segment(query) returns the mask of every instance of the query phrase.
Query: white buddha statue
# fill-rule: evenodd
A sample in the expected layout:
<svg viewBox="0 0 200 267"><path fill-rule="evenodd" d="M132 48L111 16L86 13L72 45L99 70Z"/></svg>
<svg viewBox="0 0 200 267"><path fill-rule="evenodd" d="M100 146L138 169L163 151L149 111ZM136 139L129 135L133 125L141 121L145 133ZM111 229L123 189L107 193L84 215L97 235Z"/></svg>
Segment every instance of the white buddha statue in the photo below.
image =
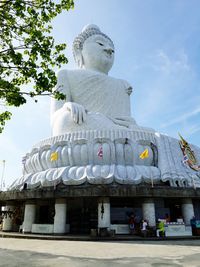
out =
<svg viewBox="0 0 200 267"><path fill-rule="evenodd" d="M79 130L118 129L124 129L137 127L133 118L131 118L130 103L130 96L132 89L128 82L108 76L108 74L114 62L114 45L111 39L103 33L100 30L96 25L87 25L83 30L75 39L73 45L73 52L75 60L78 65L79 69L73 70L61 70L58 74L58 80L56 90L66 95L66 101L58 101L53 98L51 105L51 123L54 136L63 134Z"/></svg>
<svg viewBox="0 0 200 267"><path fill-rule="evenodd" d="M171 186L192 187L200 187L200 171L191 168L183 163L183 154L177 139L158 133L151 129L139 126L135 122L131 117L130 108L130 95L133 89L126 81L107 76L114 62L114 45L110 38L103 34L97 26L89 25L84 28L81 34L76 37L73 44L73 54L80 69L74 70L63 70L58 73L58 82L55 90L63 93L67 96L65 101L52 100L51 107L51 119L53 136L35 145L30 152L26 154L26 161L22 177L14 182L10 189L24 188L25 183L29 189L33 188L54 186L60 183L67 185L78 185L86 183L92 184L110 184L114 182L121 184L132 184L137 185L144 182L152 185L167 181ZM200 163L200 149L192 145L191 149L196 157L196 161ZM58 158L53 161L51 157L55 152Z"/></svg>

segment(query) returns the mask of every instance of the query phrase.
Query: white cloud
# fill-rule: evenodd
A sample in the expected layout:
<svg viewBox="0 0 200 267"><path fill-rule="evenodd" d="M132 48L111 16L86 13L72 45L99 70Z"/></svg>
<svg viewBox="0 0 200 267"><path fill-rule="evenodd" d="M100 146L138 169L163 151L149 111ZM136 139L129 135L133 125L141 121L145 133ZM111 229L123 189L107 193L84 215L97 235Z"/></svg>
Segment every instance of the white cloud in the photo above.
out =
<svg viewBox="0 0 200 267"><path fill-rule="evenodd" d="M196 108L191 111L181 115L181 116L175 118L167 123L162 124L161 127L165 128L175 124L183 122L192 117L195 116L200 113L200 107L198 107Z"/></svg>
<svg viewBox="0 0 200 267"><path fill-rule="evenodd" d="M182 50L178 52L176 57L174 58L170 57L167 53L162 50L159 50L156 55L155 59L157 62L157 64L153 63L153 68L154 66L155 70L160 71L166 74L189 71L191 70L191 68L188 61L188 57L186 53Z"/></svg>
<svg viewBox="0 0 200 267"><path fill-rule="evenodd" d="M140 71L148 75L146 79L142 80L142 77L138 82L145 97L137 102L143 104L136 106L136 110L138 114L137 119L139 123L145 123L146 125L153 121L152 118L160 118L159 121L165 122L167 117L171 116L171 118L174 118L174 114L177 114L177 111L184 108L181 108L184 102L184 107L190 103L193 98L197 99L195 95L191 93L191 81L194 77L193 74L193 70L189 63L188 57L184 50L179 51L178 49L171 54L166 53L162 48L159 51L150 56L146 57L143 61L147 61L145 66L142 61L140 67ZM190 112L192 114L186 114L172 120L168 123L164 123L158 127L165 128L180 121L184 120L196 114L199 110ZM141 113L141 105L143 109Z"/></svg>
<svg viewBox="0 0 200 267"><path fill-rule="evenodd" d="M195 124L193 125L189 125L191 126L187 128L184 133L185 133L186 136L189 137L194 134L200 132L200 125L199 124Z"/></svg>

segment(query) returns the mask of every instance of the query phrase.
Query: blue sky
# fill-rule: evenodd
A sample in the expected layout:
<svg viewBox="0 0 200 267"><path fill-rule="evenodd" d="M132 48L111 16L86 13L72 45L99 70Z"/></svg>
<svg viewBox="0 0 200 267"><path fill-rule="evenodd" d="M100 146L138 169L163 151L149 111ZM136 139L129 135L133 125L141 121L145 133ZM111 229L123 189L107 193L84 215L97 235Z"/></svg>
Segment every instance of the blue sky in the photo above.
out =
<svg viewBox="0 0 200 267"><path fill-rule="evenodd" d="M53 34L57 42L67 42L66 54L70 62L62 68L72 69L76 67L72 57L71 46L74 38L86 24L97 24L103 32L107 34L113 41L115 45L115 63L109 75L127 80L133 87L133 93L131 97L132 115L139 125L151 127L160 132L178 138L179 131L189 142L200 146L200 26L200 0L194 0L105 0L76 0L74 9L64 13L55 19L53 23ZM49 120L49 97L41 97L36 105L31 99L27 105L19 108L12 108L13 115L12 120L8 122L4 131L0 138L1 155L0 162L0 174L2 178L2 160L6 160L6 165L4 177L7 185L20 176L22 167L21 160L26 153L31 151L32 146L36 143L51 136L51 132Z"/></svg>

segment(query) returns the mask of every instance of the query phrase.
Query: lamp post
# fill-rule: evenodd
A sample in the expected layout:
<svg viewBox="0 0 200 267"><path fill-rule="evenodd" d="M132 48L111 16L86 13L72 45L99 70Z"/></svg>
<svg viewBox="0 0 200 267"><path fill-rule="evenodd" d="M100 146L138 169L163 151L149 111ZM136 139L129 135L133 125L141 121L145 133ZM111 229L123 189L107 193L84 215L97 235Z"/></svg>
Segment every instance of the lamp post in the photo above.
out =
<svg viewBox="0 0 200 267"><path fill-rule="evenodd" d="M4 180L5 166L5 162L7 161L3 160L2 163L3 163L2 170L1 183L1 188L0 188L2 191L4 184Z"/></svg>

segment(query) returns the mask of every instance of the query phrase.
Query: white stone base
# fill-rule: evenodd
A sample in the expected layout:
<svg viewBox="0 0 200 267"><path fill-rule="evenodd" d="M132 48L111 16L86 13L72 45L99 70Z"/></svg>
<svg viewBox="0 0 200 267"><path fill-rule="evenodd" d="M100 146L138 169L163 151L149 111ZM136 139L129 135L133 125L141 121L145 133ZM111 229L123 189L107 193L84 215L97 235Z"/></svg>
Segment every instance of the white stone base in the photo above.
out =
<svg viewBox="0 0 200 267"><path fill-rule="evenodd" d="M115 233L118 234L128 234L130 233L129 226L128 224L111 224L110 228L111 230L115 230Z"/></svg>
<svg viewBox="0 0 200 267"><path fill-rule="evenodd" d="M31 232L34 233L50 234L54 233L53 232L53 229L54 225L52 224L34 224L33 223Z"/></svg>
<svg viewBox="0 0 200 267"><path fill-rule="evenodd" d="M185 226L184 224L180 225L173 224L165 226L165 233L166 237L185 236L192 236L192 231L191 226Z"/></svg>
<svg viewBox="0 0 200 267"><path fill-rule="evenodd" d="M43 234L53 234L54 232L54 225L52 224L33 224L32 227L31 233L32 231L32 233ZM64 229L66 229L65 233L69 233L70 229L70 225L68 224L66 224L66 228Z"/></svg>

